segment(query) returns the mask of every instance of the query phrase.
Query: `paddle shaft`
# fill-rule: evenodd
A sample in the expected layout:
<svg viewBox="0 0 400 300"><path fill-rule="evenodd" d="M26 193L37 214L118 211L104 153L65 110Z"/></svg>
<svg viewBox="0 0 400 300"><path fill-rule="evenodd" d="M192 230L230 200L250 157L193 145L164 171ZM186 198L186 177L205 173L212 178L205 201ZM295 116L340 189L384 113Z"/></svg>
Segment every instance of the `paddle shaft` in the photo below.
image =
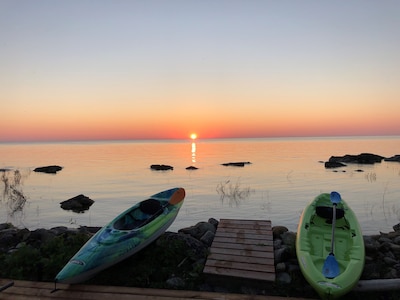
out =
<svg viewBox="0 0 400 300"><path fill-rule="evenodd" d="M333 203L333 214L332 225L332 229L331 246L331 254L334 254L334 239L336 223L336 208L337 204L335 203Z"/></svg>

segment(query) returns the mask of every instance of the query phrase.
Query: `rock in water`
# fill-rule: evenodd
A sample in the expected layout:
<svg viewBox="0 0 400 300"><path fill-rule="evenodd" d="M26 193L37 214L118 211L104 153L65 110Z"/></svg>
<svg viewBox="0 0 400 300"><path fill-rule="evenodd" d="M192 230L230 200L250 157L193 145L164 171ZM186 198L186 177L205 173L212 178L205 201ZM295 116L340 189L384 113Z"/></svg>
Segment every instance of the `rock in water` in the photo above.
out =
<svg viewBox="0 0 400 300"><path fill-rule="evenodd" d="M55 174L59 171L63 169L61 168L63 167L55 165L51 165L51 166L38 167L34 169L34 172L41 172L46 173Z"/></svg>
<svg viewBox="0 0 400 300"><path fill-rule="evenodd" d="M61 208L65 210L71 210L75 212L80 213L84 211L89 209L89 208L94 202L93 200L81 194L65 201L61 202Z"/></svg>

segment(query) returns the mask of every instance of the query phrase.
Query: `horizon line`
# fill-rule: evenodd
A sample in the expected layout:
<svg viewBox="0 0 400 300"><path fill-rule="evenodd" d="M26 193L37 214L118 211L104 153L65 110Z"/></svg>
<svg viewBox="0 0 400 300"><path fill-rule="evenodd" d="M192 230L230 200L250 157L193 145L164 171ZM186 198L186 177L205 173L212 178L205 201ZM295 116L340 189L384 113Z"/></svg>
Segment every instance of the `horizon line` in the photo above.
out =
<svg viewBox="0 0 400 300"><path fill-rule="evenodd" d="M400 137L399 135L388 134L370 135L365 135L361 134L359 135L311 135L275 136L254 136L232 137L212 137L204 138L198 137L195 139L191 139L190 137L184 138L137 138L115 139L106 138L102 139L56 139L20 140L12 140L0 141L0 144L10 144L49 143L69 143L92 142L94 143L99 142L126 142L135 141L139 142L141 141L145 142L156 141L177 141L175 142L184 141L190 141L194 142L199 141L222 140L232 140L255 139L293 139L316 138L359 138L366 137L364 138L395 137Z"/></svg>

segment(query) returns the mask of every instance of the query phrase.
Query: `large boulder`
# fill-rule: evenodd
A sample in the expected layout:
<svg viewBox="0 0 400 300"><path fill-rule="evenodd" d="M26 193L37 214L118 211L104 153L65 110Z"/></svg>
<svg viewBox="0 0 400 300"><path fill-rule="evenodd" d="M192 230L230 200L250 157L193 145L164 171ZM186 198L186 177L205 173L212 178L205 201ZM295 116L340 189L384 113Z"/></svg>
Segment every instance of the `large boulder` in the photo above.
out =
<svg viewBox="0 0 400 300"><path fill-rule="evenodd" d="M208 222L198 222L196 225L185 228L180 229L178 232L188 234L197 239L200 240L203 235L207 232L209 231L215 234L216 230L216 227L212 224Z"/></svg>
<svg viewBox="0 0 400 300"><path fill-rule="evenodd" d="M329 160L329 162L350 163L365 164L369 164L380 163L384 158L385 157L379 155L368 153L362 153L358 155L351 155L347 154L343 156L331 156Z"/></svg>

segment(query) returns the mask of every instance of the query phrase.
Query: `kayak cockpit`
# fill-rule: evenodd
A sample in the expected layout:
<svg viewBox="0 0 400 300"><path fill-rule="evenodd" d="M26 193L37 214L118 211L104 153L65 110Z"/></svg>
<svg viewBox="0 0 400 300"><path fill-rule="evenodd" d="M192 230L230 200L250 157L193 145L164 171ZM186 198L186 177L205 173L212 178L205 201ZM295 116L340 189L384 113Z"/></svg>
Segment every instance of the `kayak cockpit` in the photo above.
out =
<svg viewBox="0 0 400 300"><path fill-rule="evenodd" d="M164 208L158 200L152 199L147 199L147 200L140 202L139 205L129 210L114 222L113 227L118 230L131 230L142 227L147 224L153 220L158 216L162 214Z"/></svg>

